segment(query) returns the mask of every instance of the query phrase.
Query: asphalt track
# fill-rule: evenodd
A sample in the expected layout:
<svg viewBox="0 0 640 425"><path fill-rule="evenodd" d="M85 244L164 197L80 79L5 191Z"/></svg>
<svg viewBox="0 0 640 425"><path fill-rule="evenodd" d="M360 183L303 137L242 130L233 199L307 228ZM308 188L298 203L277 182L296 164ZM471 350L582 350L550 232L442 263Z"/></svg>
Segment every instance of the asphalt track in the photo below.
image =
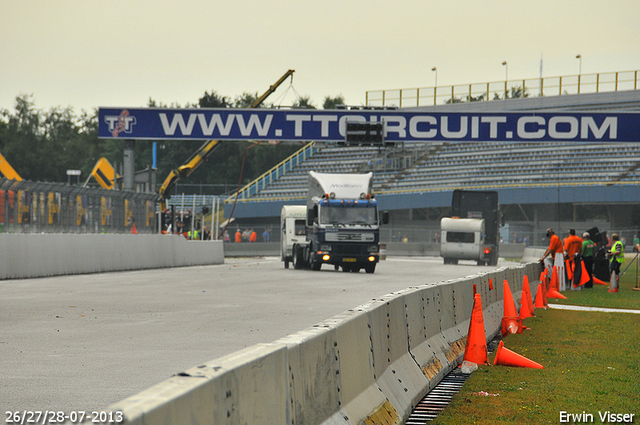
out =
<svg viewBox="0 0 640 425"><path fill-rule="evenodd" d="M162 381L174 374L251 345L270 342L308 327L380 296L416 285L440 282L493 269L463 262L458 265L443 265L441 258L391 258L379 264L375 274L338 272L325 265L320 272L285 269L277 257L229 259L222 265L0 281L0 350L2 362L0 377L0 407L3 414L8 411L51 410L69 412L101 409ZM511 264L501 260L499 267Z"/></svg>

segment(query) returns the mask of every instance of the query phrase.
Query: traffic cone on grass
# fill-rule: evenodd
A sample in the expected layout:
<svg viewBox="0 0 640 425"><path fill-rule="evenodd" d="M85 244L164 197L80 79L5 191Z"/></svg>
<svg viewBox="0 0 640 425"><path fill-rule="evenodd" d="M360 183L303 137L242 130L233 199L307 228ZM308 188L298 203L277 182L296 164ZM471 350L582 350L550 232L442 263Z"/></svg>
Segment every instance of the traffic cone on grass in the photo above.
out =
<svg viewBox="0 0 640 425"><path fill-rule="evenodd" d="M465 348L465 352L463 361L468 361L477 364L488 364L488 354L486 340L485 328L483 318L481 295L476 293L474 296L474 301L467 339Z"/></svg>
<svg viewBox="0 0 640 425"><path fill-rule="evenodd" d="M618 278L616 273L615 271L611 273L610 282L610 284L608 292L613 293L617 293L619 288L618 282Z"/></svg>
<svg viewBox="0 0 640 425"><path fill-rule="evenodd" d="M557 267L554 267L552 272L551 283L551 287L549 291L547 293L547 297L562 299L567 299L566 297L559 292L559 288Z"/></svg>
<svg viewBox="0 0 640 425"><path fill-rule="evenodd" d="M535 308L541 308L546 309L546 307L544 301L544 294L543 296L544 289L542 281L538 286L537 291L535 303Z"/></svg>
<svg viewBox="0 0 640 425"><path fill-rule="evenodd" d="M584 261L581 261L581 273L580 280L577 286L581 286L588 282L589 282L589 277Z"/></svg>
<svg viewBox="0 0 640 425"><path fill-rule="evenodd" d="M523 367L532 368L543 369L542 365L512 351L504 347L504 342L500 341L496 354L493 365L500 365L518 367Z"/></svg>
<svg viewBox="0 0 640 425"><path fill-rule="evenodd" d="M520 315L519 313L520 318L524 320L526 318L535 316L533 303L529 285L528 277L529 276L525 275L523 281L523 286L521 302Z"/></svg>
<svg viewBox="0 0 640 425"><path fill-rule="evenodd" d="M504 317L502 318L501 327L502 335L520 333L522 333L523 328L522 323L522 319L518 314L512 294L507 280L505 279L503 283L503 288Z"/></svg>
<svg viewBox="0 0 640 425"><path fill-rule="evenodd" d="M610 285L609 284L601 280L594 276L593 275L593 280L594 284L606 286Z"/></svg>

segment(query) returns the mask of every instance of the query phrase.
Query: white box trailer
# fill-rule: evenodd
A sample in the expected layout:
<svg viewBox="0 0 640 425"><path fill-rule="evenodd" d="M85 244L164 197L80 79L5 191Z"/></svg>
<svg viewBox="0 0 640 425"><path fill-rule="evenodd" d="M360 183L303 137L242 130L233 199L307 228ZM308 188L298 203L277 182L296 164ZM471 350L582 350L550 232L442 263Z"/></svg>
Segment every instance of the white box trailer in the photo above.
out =
<svg viewBox="0 0 640 425"><path fill-rule="evenodd" d="M294 254L294 246L302 246L306 245L306 237L305 226L307 211L307 207L303 205L284 205L281 210L281 261L284 261L285 268L289 268L289 263L295 263Z"/></svg>
<svg viewBox="0 0 640 425"><path fill-rule="evenodd" d="M488 263L488 259L485 252L485 219L446 218L441 218L441 233L440 256L444 258L444 264L457 264L459 260L476 260L480 266Z"/></svg>

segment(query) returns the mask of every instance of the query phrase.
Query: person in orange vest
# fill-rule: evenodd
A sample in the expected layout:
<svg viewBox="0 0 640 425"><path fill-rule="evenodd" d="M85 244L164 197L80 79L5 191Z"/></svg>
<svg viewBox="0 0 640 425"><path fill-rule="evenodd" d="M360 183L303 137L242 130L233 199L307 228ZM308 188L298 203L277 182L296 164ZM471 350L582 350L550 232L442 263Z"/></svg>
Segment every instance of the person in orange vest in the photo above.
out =
<svg viewBox="0 0 640 425"><path fill-rule="evenodd" d="M575 229L570 229L568 237L564 239L564 247L565 257L567 261L568 265L566 272L568 272L568 269L575 271L575 255L581 251L582 245L583 240L576 235Z"/></svg>
<svg viewBox="0 0 640 425"><path fill-rule="evenodd" d="M540 259L541 262L545 260L545 258L551 255L553 259L556 253L563 253L563 247L562 243L559 238L555 233L552 228L548 228L546 232L546 237L550 239L550 243L548 248Z"/></svg>
<svg viewBox="0 0 640 425"><path fill-rule="evenodd" d="M257 240L257 234L252 228L250 235L249 241L252 242L256 242Z"/></svg>
<svg viewBox="0 0 640 425"><path fill-rule="evenodd" d="M238 228L235 234L235 242L237 243L241 243L242 241L242 234Z"/></svg>

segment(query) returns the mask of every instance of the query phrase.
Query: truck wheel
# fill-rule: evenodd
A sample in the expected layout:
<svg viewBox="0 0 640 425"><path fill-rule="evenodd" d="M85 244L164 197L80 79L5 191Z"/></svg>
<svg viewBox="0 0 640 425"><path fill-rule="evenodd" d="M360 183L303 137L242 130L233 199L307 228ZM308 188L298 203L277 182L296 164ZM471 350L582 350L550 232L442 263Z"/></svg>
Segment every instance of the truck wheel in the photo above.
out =
<svg viewBox="0 0 640 425"><path fill-rule="evenodd" d="M371 274L375 272L376 265L375 263L370 265L365 266L365 272Z"/></svg>
<svg viewBox="0 0 640 425"><path fill-rule="evenodd" d="M315 259L315 255L312 254L310 260L310 268L315 271L319 271L321 269L322 263L323 262L317 261Z"/></svg>
<svg viewBox="0 0 640 425"><path fill-rule="evenodd" d="M295 269L302 269L303 267L302 249L299 245L295 245L293 248L293 264Z"/></svg>

